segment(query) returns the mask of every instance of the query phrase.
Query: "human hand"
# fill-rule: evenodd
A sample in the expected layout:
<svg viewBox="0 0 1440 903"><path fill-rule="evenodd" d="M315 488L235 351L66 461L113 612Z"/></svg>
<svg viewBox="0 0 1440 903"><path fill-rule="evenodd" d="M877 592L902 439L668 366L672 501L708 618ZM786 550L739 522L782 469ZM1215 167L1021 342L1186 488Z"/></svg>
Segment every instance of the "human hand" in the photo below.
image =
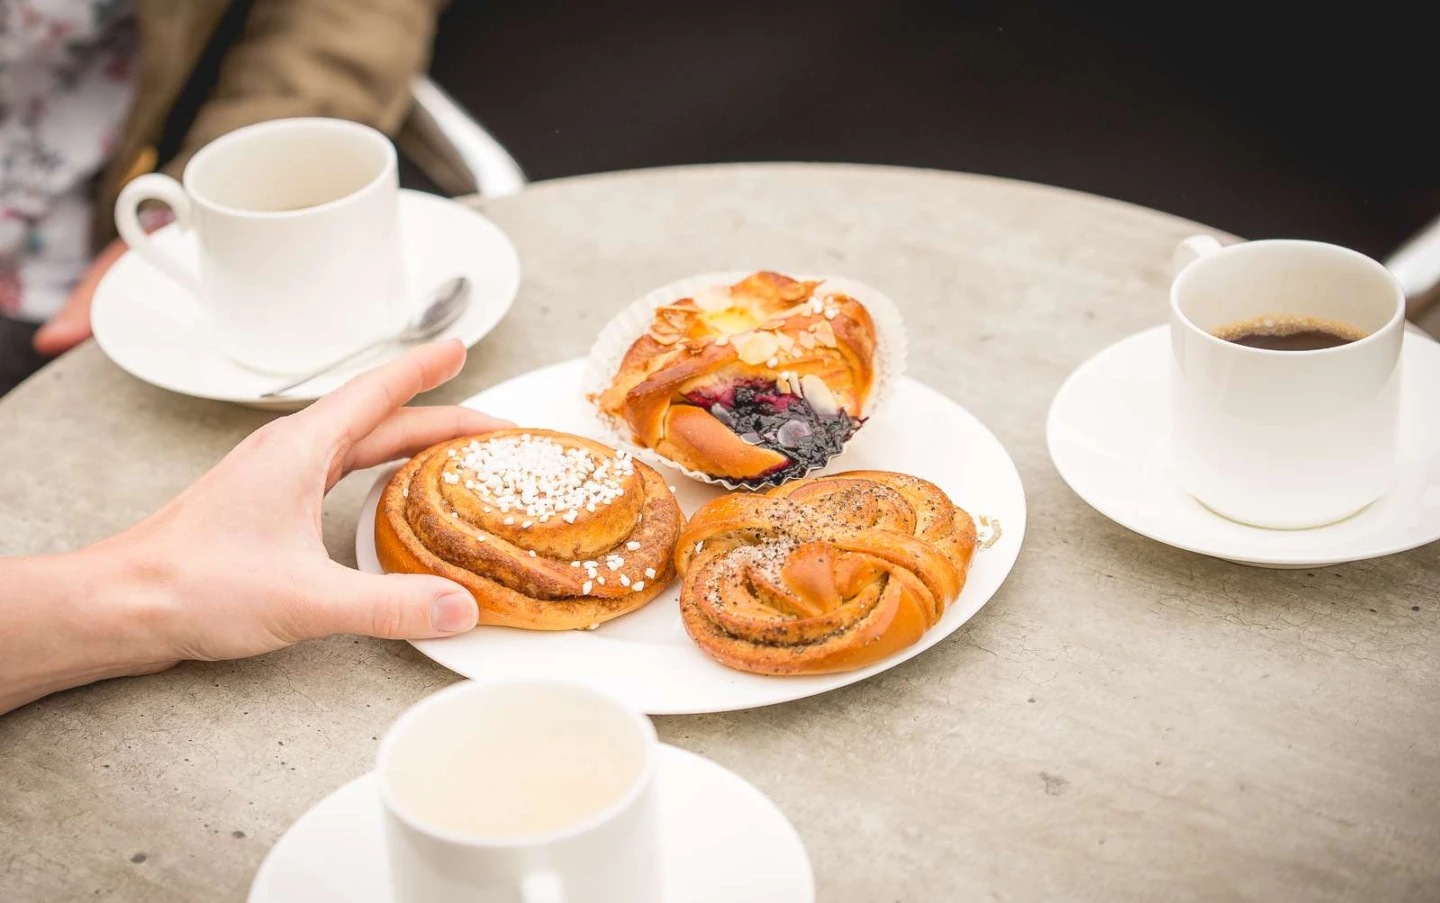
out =
<svg viewBox="0 0 1440 903"><path fill-rule="evenodd" d="M96 288L107 271L125 252L126 246L121 240L115 239L103 249L90 264L72 290L65 304L33 337L33 345L38 353L48 356L58 355L81 343L91 335L91 307Z"/></svg>
<svg viewBox="0 0 1440 903"><path fill-rule="evenodd" d="M226 659L265 653L304 639L344 632L399 639L443 636L470 630L477 621L476 601L461 586L436 575L367 575L331 561L322 542L322 498L345 474L413 453L445 439L511 425L461 407L399 408L414 396L454 377L466 359L460 342L423 346L356 379L304 411L275 420L250 435L210 471L157 513L126 532L70 554L0 561L0 713L50 693L105 678L159 671L186 659Z"/></svg>
<svg viewBox="0 0 1440 903"><path fill-rule="evenodd" d="M462 407L397 408L418 394L453 378L466 360L463 345L455 341L423 347L354 380L304 411L268 423L242 442L214 468L154 516L111 541L115 552L160 589L151 595L161 600L162 649L167 659L223 659L256 655L305 639L346 632L395 639L436 637L471 630L477 619L476 601L459 585L434 575L368 575L331 561L323 545L321 515L323 497L346 473L412 454L441 440L511 425Z"/></svg>

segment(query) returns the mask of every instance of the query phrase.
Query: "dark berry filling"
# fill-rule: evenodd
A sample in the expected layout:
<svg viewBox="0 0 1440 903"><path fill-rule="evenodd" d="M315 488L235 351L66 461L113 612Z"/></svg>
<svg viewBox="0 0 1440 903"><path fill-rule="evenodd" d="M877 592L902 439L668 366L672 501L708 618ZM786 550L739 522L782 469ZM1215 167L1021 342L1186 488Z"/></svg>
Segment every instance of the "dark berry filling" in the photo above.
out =
<svg viewBox="0 0 1440 903"><path fill-rule="evenodd" d="M685 395L686 400L703 408L747 443L773 450L787 457L788 463L761 477L739 482L755 485L799 476L813 467L823 466L843 449L844 444L858 429L864 420L851 417L844 409L830 415L819 414L803 396L781 392L773 382L754 381L738 383L721 388L697 391Z"/></svg>

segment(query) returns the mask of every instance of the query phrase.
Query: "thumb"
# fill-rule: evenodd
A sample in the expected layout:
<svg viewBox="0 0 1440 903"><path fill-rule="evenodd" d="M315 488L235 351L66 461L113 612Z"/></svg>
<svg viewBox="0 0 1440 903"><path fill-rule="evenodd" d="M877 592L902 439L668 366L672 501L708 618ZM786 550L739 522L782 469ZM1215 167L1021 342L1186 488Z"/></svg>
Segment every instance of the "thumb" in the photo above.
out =
<svg viewBox="0 0 1440 903"><path fill-rule="evenodd" d="M460 585L438 576L411 574L376 575L363 573L332 563L322 584L314 595L316 601L304 626L308 635L317 637L340 633L359 634L388 639L417 639L441 637L469 631L477 624L478 608L472 595Z"/></svg>

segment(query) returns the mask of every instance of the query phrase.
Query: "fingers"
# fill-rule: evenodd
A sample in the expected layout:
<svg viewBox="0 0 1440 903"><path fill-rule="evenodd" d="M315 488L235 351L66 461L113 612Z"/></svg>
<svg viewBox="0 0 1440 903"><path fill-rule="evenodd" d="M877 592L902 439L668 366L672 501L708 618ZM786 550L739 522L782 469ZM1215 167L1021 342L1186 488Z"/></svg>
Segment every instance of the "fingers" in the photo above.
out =
<svg viewBox="0 0 1440 903"><path fill-rule="evenodd" d="M125 245L117 239L100 251L75 286L65 305L33 338L33 345L38 353L49 356L59 355L91 336L91 310L94 293L101 279L109 268L125 251Z"/></svg>
<svg viewBox="0 0 1440 903"><path fill-rule="evenodd" d="M384 365L356 377L300 414L340 439L355 443L367 436L398 408L420 393L435 388L457 374L464 365L466 354L463 344L457 340L420 346Z"/></svg>
<svg viewBox="0 0 1440 903"><path fill-rule="evenodd" d="M346 464L346 471L365 468L398 458L409 456L434 444L458 436L471 435L514 426L511 422L494 418L469 408L447 406L441 407L404 408L394 412L377 426L374 431L353 446Z"/></svg>
<svg viewBox="0 0 1440 903"><path fill-rule="evenodd" d="M91 336L90 313L91 293L77 291L60 311L35 333L32 345L40 355L54 356L69 350Z"/></svg>
<svg viewBox="0 0 1440 903"><path fill-rule="evenodd" d="M302 622L297 625L302 637L313 638L340 633L357 634L390 639L417 639L441 637L468 631L475 626L478 616L475 600L463 587L443 578L430 575L400 574L378 575L363 573L329 562L308 594L316 601L306 608Z"/></svg>

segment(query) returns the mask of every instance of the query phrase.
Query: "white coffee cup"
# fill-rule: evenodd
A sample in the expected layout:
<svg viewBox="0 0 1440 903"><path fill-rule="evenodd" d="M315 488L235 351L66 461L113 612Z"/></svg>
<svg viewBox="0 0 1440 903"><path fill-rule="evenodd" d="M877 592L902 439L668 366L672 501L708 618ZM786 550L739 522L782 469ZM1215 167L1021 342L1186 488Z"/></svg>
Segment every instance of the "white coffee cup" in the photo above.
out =
<svg viewBox="0 0 1440 903"><path fill-rule="evenodd" d="M252 369L275 374L299 373L320 367L376 339L400 330L408 309L397 217L398 173L395 148L384 135L364 125L335 119L300 118L270 121L232 131L199 150L183 170L183 184L162 174L145 174L128 183L117 198L115 214L118 231L128 246L185 289L199 306L213 345L224 355ZM170 206L180 227L197 233L199 252L199 273L155 244L137 221L137 206L150 199Z"/></svg>
<svg viewBox="0 0 1440 903"><path fill-rule="evenodd" d="M1381 265L1358 252L1325 243L1290 240L1255 241L1222 247L1214 238L1199 236L1182 241L1176 252L1177 275L1170 290L1170 320L1173 351L1174 463L1182 488L1223 517L1254 526L1283 529L1316 527L1344 519L1378 499L1392 484L1396 470L1404 299L1399 282ZM1303 351L1258 349L1218 338L1214 333L1227 325L1276 313L1349 324L1365 337L1334 347Z"/></svg>
<svg viewBox="0 0 1440 903"><path fill-rule="evenodd" d="M381 743L376 774L384 807L389 858L397 901L404 903L655 903L661 899L661 866L655 783L657 738L650 720L601 692L562 682L518 680L461 683L426 698L398 718Z"/></svg>

